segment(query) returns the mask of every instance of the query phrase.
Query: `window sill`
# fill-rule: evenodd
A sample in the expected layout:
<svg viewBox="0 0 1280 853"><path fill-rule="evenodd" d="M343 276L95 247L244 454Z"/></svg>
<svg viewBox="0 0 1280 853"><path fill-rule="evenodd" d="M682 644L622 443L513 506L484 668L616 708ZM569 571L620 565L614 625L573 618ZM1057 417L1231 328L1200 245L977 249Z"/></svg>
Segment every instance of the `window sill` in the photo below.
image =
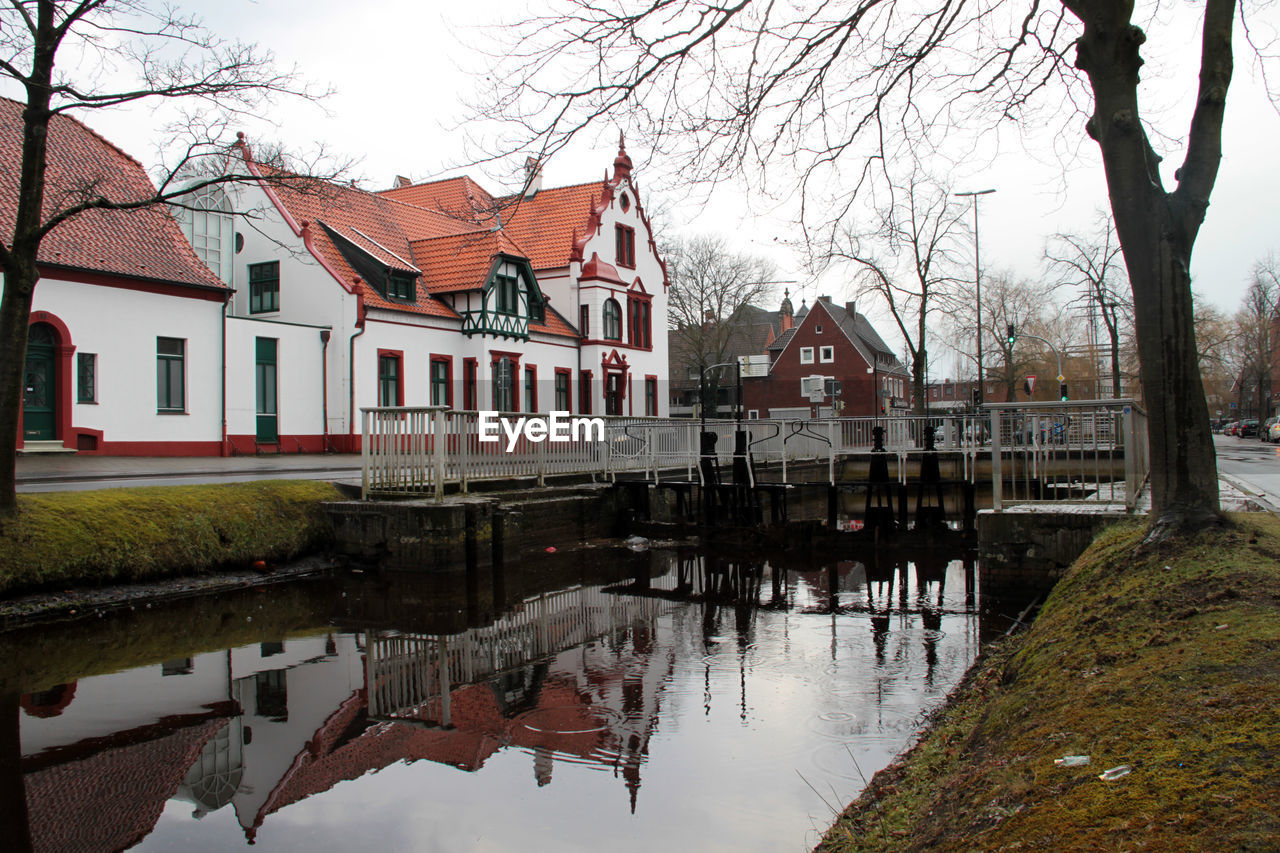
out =
<svg viewBox="0 0 1280 853"><path fill-rule="evenodd" d="M190 414L186 410L166 409L161 409L157 410L157 415L172 416L174 415L183 416Z"/></svg>

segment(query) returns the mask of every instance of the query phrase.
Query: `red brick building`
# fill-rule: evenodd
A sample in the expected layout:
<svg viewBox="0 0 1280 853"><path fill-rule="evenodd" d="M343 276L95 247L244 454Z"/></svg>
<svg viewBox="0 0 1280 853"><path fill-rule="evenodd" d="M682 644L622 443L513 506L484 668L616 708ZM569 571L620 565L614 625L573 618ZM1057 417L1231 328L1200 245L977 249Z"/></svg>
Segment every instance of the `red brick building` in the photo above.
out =
<svg viewBox="0 0 1280 853"><path fill-rule="evenodd" d="M840 307L822 295L810 309L803 306L794 315L794 327L786 328L766 350L770 358L768 376L744 379L743 392L745 407L750 417L785 417L872 416L876 414L907 414L910 407L910 375L863 314L857 313L853 302ZM785 318L791 316L790 300L784 300L781 313Z"/></svg>

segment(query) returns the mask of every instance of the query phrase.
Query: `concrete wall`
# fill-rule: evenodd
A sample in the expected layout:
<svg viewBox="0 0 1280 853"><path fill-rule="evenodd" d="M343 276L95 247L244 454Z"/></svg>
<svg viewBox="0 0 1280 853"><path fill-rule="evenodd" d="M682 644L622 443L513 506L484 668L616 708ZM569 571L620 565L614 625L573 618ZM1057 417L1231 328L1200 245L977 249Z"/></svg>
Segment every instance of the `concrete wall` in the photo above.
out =
<svg viewBox="0 0 1280 853"><path fill-rule="evenodd" d="M1060 509L1047 509L1042 511L979 511L977 519L981 594L985 596L1024 598L1031 595L1047 593L1066 570L1105 528L1127 516L1122 513L1082 512L1065 512Z"/></svg>

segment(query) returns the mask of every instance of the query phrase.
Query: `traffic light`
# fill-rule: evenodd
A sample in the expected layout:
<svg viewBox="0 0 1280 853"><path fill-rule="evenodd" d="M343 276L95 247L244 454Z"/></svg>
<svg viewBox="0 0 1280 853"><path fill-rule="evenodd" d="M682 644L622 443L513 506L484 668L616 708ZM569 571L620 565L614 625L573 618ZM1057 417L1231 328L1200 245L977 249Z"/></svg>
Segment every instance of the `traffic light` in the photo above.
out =
<svg viewBox="0 0 1280 853"><path fill-rule="evenodd" d="M980 389L976 384L971 388L972 403L974 407L978 406L980 401L979 397Z"/></svg>
<svg viewBox="0 0 1280 853"><path fill-rule="evenodd" d="M1060 400L1064 402L1068 400L1068 388L1066 382L1060 382Z"/></svg>
<svg viewBox="0 0 1280 853"><path fill-rule="evenodd" d="M1009 346L1011 347L1015 344L1016 338L1014 324L1010 323L1007 326L1007 338Z"/></svg>

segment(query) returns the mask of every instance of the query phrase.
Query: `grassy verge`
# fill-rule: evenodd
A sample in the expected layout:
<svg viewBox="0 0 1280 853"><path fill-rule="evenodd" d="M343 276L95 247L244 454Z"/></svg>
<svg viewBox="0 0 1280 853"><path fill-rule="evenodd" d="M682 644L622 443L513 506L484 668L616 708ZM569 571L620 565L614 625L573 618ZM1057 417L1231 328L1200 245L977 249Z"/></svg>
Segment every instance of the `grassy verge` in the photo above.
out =
<svg viewBox="0 0 1280 853"><path fill-rule="evenodd" d="M841 816L818 847L822 851L1059 850L1280 850L1280 705L1275 700L1280 667L1280 520L1260 514L1234 516L1234 528L1208 530L1161 553L1134 555L1142 531L1134 524L1120 526L1101 537L1058 585L1031 630L987 653L919 744L873 780L866 793ZM1088 767L1055 767L1054 758L1091 755ZM1103 770L1129 764L1130 774L1107 782L1098 778Z"/></svg>
<svg viewBox="0 0 1280 853"><path fill-rule="evenodd" d="M0 596L38 590L138 581L205 572L226 566L247 565L256 560L278 561L292 558L324 544L329 532L320 503L342 497L332 484L298 480L274 480L244 483L197 486L133 488L18 496L18 516L0 524Z"/></svg>

